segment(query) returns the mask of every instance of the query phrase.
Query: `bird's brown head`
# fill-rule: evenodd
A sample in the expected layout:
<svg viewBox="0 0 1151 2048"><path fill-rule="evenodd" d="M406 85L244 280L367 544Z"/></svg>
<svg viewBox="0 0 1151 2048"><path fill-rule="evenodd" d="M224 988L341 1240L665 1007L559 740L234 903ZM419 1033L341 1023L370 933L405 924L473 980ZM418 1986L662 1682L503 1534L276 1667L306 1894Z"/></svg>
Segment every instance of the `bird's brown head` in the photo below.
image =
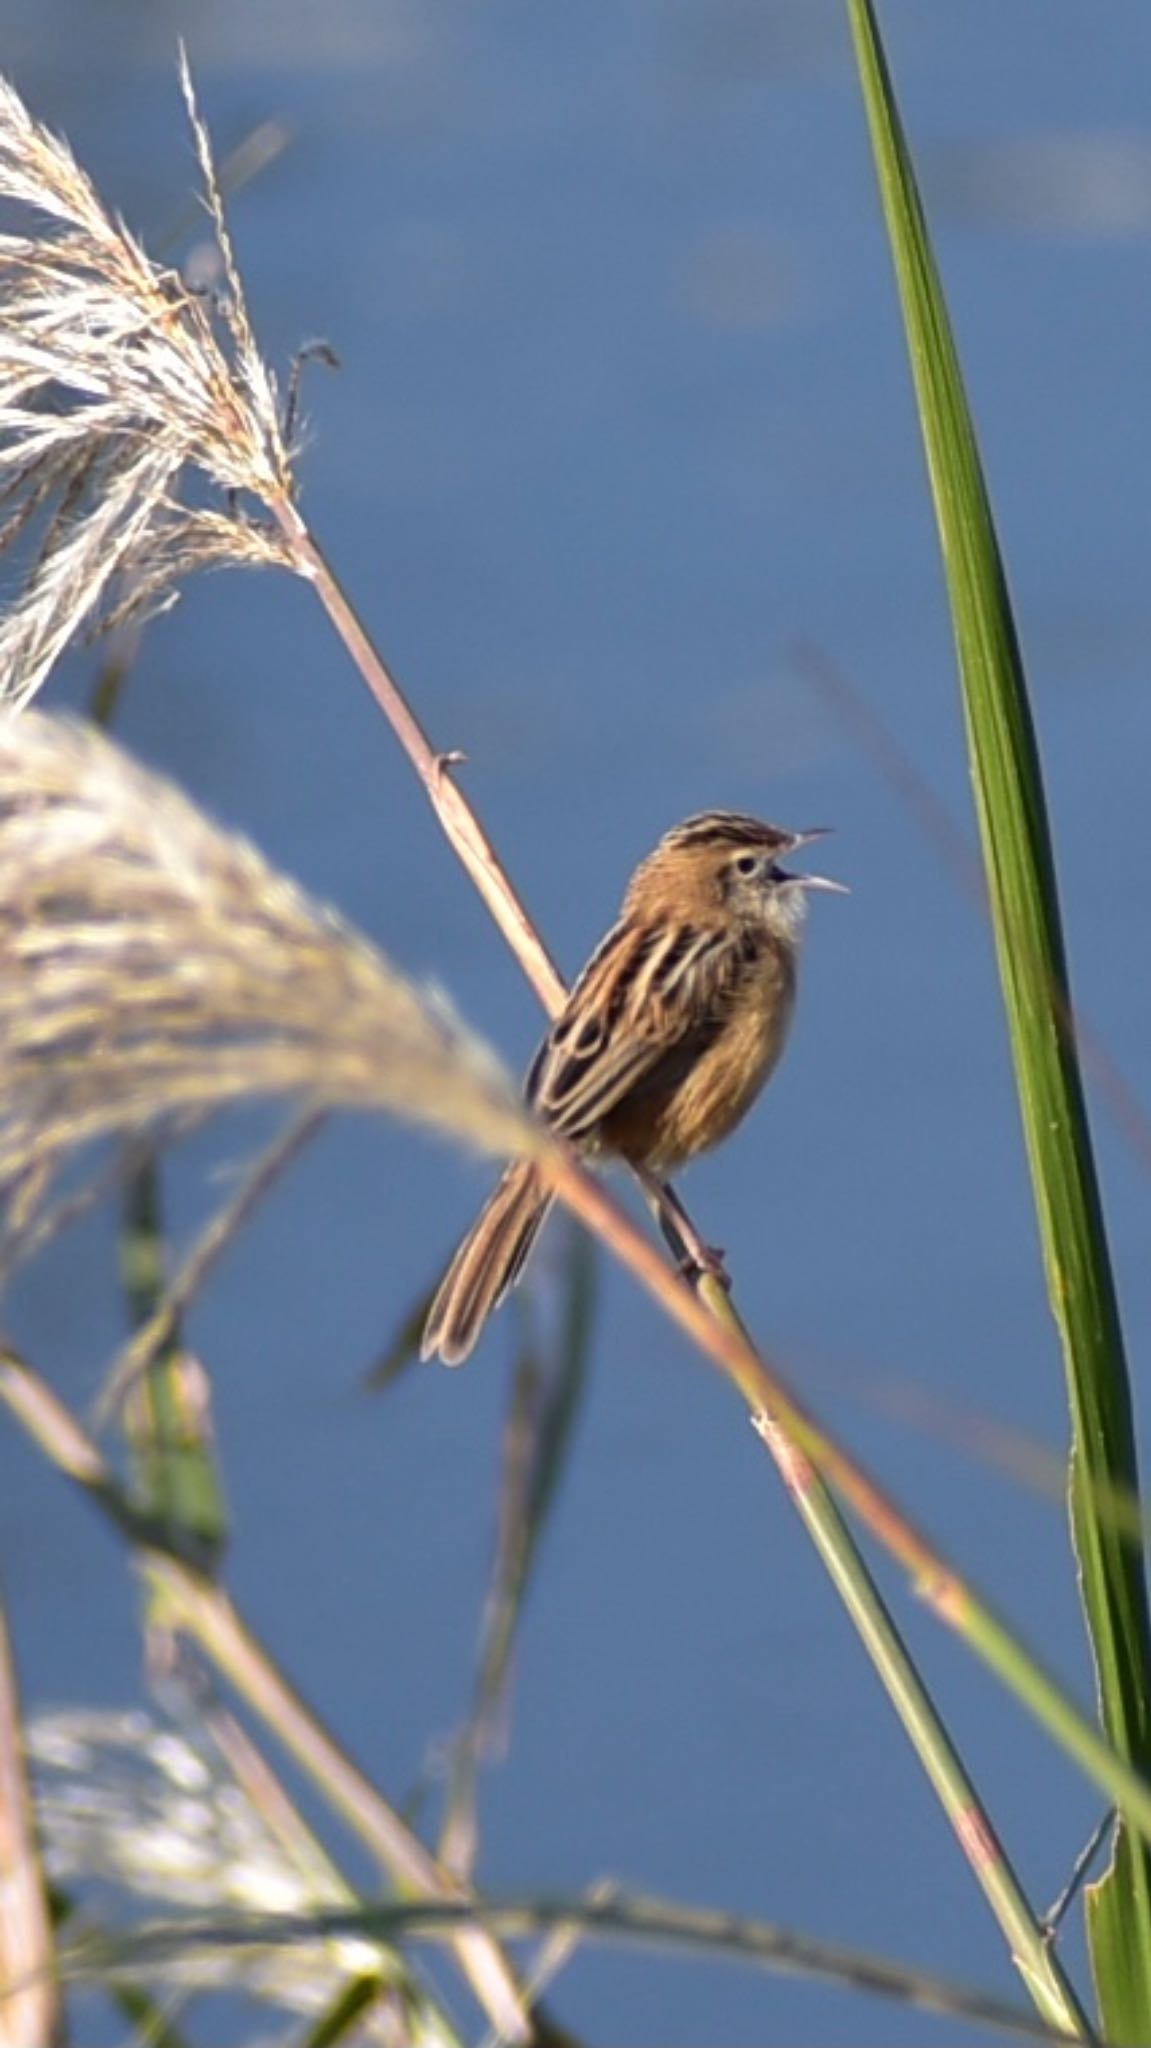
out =
<svg viewBox="0 0 1151 2048"><path fill-rule="evenodd" d="M805 909L805 892L811 888L842 892L845 886L822 876L792 872L781 863L806 843L824 835L826 827L793 832L739 812L712 811L696 814L670 830L635 872L625 899L624 914L645 918L672 910L757 925L766 924L782 937L796 937Z"/></svg>

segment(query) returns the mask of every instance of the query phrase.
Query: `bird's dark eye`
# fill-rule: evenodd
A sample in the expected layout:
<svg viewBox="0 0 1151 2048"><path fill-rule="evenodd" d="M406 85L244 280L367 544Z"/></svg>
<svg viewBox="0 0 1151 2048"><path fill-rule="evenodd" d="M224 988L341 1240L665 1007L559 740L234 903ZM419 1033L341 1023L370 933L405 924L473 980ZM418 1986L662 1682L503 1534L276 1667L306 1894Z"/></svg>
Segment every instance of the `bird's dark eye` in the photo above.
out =
<svg viewBox="0 0 1151 2048"><path fill-rule="evenodd" d="M760 857L751 853L737 857L733 864L736 872L742 876L750 878L758 873L760 866Z"/></svg>

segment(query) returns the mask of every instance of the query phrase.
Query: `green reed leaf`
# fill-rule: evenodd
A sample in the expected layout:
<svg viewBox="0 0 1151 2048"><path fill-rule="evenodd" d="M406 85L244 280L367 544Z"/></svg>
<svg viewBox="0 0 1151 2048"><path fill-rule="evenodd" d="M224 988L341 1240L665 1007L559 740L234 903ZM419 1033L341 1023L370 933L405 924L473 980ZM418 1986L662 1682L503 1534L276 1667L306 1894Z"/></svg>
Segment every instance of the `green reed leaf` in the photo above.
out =
<svg viewBox="0 0 1151 2048"><path fill-rule="evenodd" d="M1005 574L946 306L871 0L847 0L899 289L955 627L969 749L996 942L1051 1306L1063 1347L1072 1424L1071 1511L1084 1605L1098 1679L1101 1722L1115 1748L1146 1773L1151 1763L1151 1643L1141 1540L1098 1509L1100 1500L1137 1493L1138 1480L1128 1373L1073 1026L1053 854L1037 745ZM1088 1920L1103 2023L1110 2039L1133 2041L1151 2039L1151 1868L1145 1843L1121 1829L1111 1870L1093 1891Z"/></svg>

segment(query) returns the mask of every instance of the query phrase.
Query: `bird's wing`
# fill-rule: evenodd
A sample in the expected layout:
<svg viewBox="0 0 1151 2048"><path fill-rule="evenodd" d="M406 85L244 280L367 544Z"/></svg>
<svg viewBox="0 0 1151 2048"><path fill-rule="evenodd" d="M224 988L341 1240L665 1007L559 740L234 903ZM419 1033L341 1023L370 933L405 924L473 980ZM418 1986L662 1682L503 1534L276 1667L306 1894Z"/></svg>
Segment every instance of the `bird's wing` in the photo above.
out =
<svg viewBox="0 0 1151 2048"><path fill-rule="evenodd" d="M731 983L732 947L724 930L677 922L644 928L621 921L608 935L585 968L535 1058L526 1083L527 1100L549 1124L574 1143L591 1138L602 1121L668 1057L686 1051L685 1041L711 1035L723 1014Z"/></svg>

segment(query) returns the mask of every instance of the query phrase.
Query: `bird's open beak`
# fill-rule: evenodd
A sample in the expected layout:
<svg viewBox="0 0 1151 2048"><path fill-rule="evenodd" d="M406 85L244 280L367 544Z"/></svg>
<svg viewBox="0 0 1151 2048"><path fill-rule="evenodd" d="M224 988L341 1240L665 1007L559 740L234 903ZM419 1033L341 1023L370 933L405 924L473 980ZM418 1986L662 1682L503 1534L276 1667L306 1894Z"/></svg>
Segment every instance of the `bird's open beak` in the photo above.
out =
<svg viewBox="0 0 1151 2048"><path fill-rule="evenodd" d="M785 880L795 886L810 889L816 889L834 893L850 893L847 885L827 877L816 874L793 874L787 871L781 871ZM826 827L813 827L793 834L789 851L795 851L813 841L828 835L832 828Z"/></svg>

